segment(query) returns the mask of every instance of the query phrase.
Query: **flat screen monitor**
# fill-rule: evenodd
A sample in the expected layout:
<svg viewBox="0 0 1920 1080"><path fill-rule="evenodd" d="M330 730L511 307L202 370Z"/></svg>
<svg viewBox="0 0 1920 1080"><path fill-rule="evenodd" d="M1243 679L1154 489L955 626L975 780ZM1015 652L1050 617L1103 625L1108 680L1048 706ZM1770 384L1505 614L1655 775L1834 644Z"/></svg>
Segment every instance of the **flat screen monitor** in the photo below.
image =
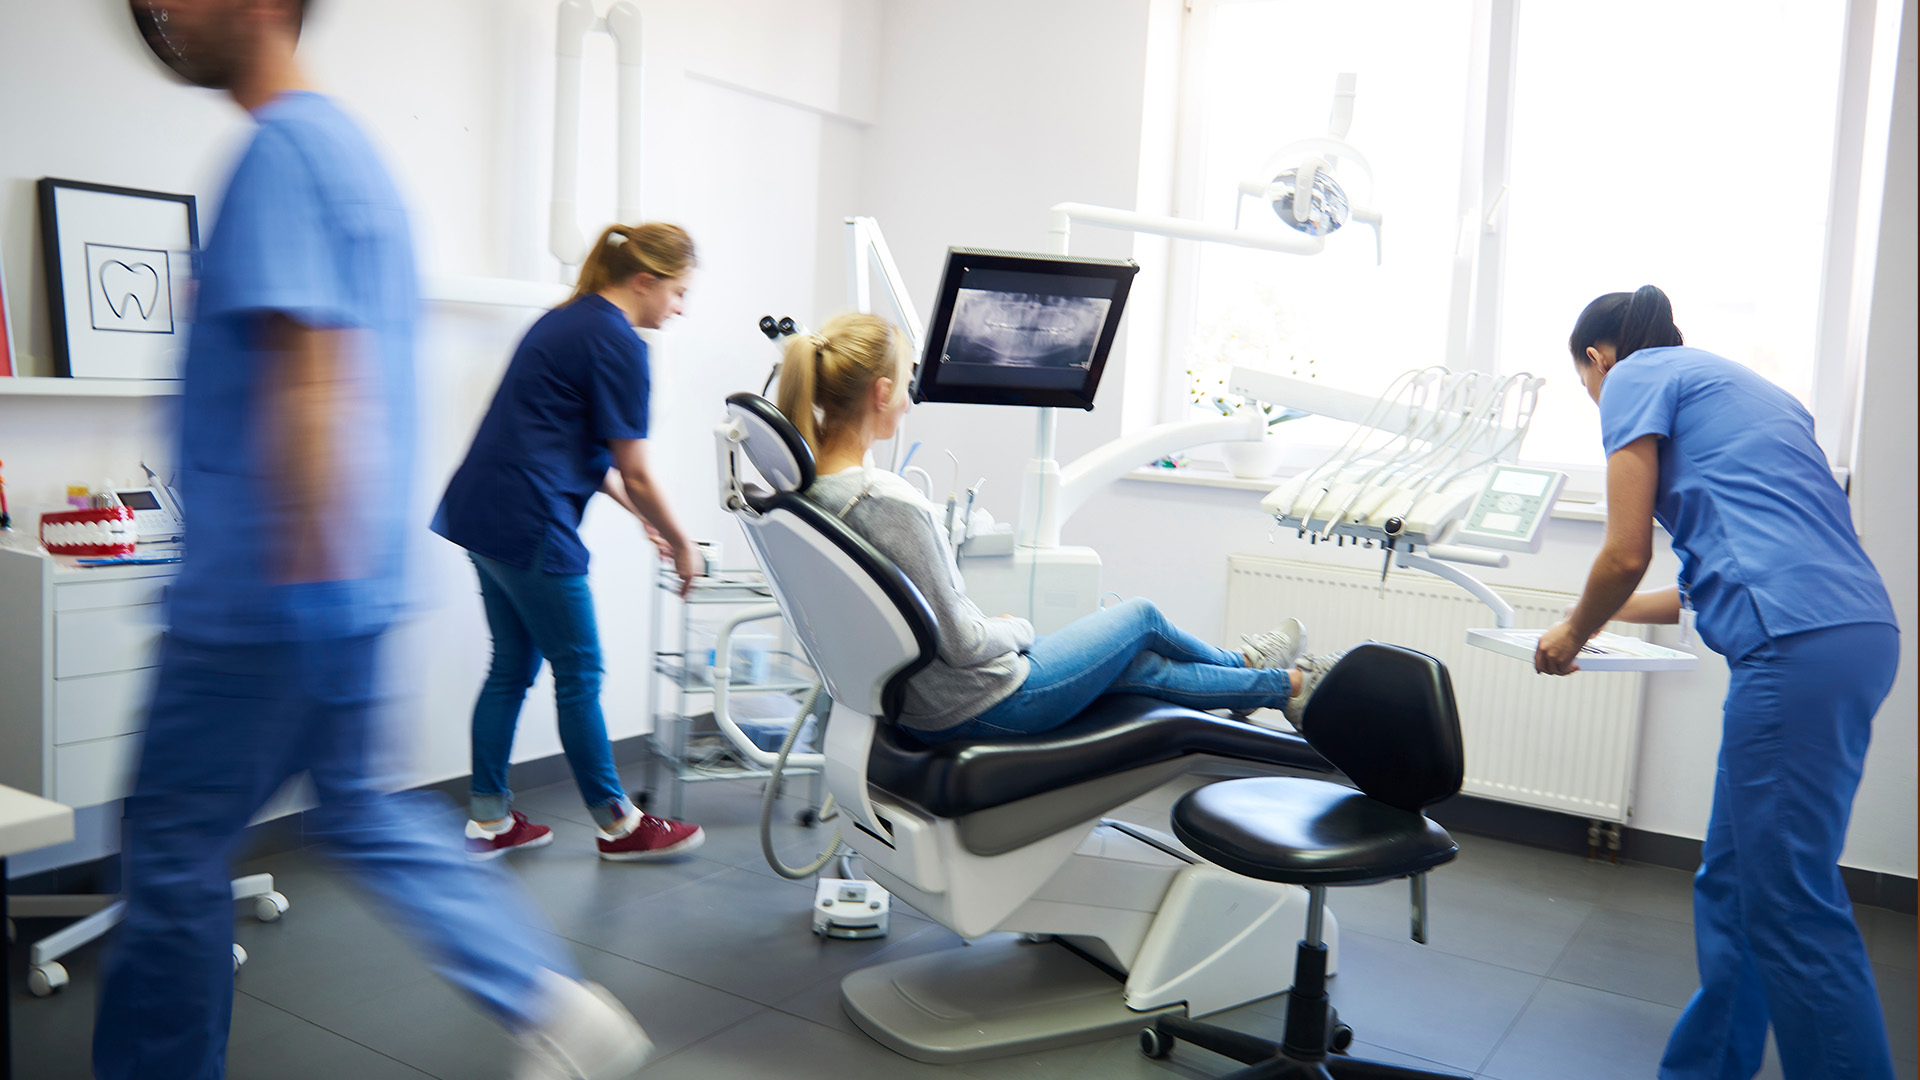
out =
<svg viewBox="0 0 1920 1080"><path fill-rule="evenodd" d="M916 401L1091 409L1137 267L1132 261L1000 252L951 247L911 393Z"/></svg>

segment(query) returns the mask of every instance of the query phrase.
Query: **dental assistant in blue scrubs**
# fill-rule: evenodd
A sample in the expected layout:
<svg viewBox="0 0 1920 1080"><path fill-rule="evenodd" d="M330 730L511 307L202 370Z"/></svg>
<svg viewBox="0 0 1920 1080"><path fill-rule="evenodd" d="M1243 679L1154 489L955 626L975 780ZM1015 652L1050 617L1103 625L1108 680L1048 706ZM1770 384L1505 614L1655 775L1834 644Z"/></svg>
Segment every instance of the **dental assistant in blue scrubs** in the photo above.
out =
<svg viewBox="0 0 1920 1080"><path fill-rule="evenodd" d="M493 643L492 664L473 711L471 802L465 842L471 858L486 859L551 842L552 830L513 810L507 775L518 714L544 659L553 669L559 732L567 761L598 831L598 854L612 861L645 861L681 855L704 842L702 829L640 812L626 795L616 772L599 699L603 667L588 576L588 553L577 531L589 498L602 491L639 519L655 547L672 562L685 590L704 569L700 556L679 526L651 474L646 451L650 378L646 345L633 328L657 329L680 312L695 259L691 238L674 224L610 225L588 249L571 299L541 317L520 342L464 462L451 478L432 528L467 551L476 569Z"/></svg>
<svg viewBox="0 0 1920 1080"><path fill-rule="evenodd" d="M1711 817L1694 888L1696 942L1701 983L1676 1025L1657 1074L1663 1080L1746 1080L1758 1071L1770 1023L1787 1080L1889 1080L1894 1075L1878 992L1838 864L1875 714L1891 687L1897 667L1898 631L1888 593L1853 532L1848 503L1815 439L1813 419L1795 398L1737 363L1683 344L1667 296L1653 286L1597 298L1580 314L1569 343L1578 374L1599 406L1608 464L1608 532L1583 594L1567 619L1541 636L1535 669L1553 675L1576 671L1579 649L1609 620L1694 624L1704 644L1727 657L1731 674ZM1650 560L1654 519L1668 531L1681 564L1678 587L1633 593Z"/></svg>

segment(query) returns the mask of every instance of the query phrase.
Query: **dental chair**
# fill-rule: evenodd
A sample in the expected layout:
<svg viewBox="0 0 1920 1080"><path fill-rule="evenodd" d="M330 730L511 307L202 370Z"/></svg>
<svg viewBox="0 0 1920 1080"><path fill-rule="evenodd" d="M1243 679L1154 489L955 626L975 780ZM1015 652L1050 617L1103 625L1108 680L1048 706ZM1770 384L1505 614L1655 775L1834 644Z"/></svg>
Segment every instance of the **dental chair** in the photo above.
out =
<svg viewBox="0 0 1920 1080"><path fill-rule="evenodd" d="M917 588L875 548L803 494L815 478L812 454L784 416L767 400L745 392L727 398L728 418L716 431L723 502L741 525L774 596L833 700L823 745L828 786L869 875L903 902L972 943L994 932L1004 935L988 942L868 967L845 977L841 995L849 1016L874 1039L908 1057L931 1063L961 1062L1094 1040L1138 1030L1143 1019L1178 1010L1197 1017L1281 992L1290 980L1271 959L1304 934L1310 905L1306 889L1237 874L1197 859L1163 833L1105 819L1103 815L1181 775L1211 764L1325 773L1330 766L1300 738L1138 696L1104 696L1062 728L1035 737L926 745L895 724L907 680L937 655L938 627ZM1337 951L1337 929L1329 915L1319 919L1318 938ZM742 455L774 490L748 482Z"/></svg>

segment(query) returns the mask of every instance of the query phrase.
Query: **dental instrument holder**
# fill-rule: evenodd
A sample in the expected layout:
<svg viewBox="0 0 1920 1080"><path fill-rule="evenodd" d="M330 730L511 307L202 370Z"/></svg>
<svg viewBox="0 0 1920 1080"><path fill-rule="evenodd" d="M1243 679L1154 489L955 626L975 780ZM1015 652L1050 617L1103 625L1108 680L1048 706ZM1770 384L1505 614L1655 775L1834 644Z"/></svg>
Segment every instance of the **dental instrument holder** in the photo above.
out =
<svg viewBox="0 0 1920 1080"><path fill-rule="evenodd" d="M1522 415L1511 429L1501 423L1489 427L1483 438L1496 448L1489 463L1471 459L1463 474L1489 464L1494 470L1473 498L1458 502L1457 508L1436 521L1412 521L1413 508L1375 523L1354 519L1354 496L1342 507L1314 505L1301 518L1279 511L1276 501L1284 498L1290 509L1301 495L1282 484L1262 504L1283 524L1314 540L1344 537L1358 542L1375 541L1383 545L1382 584L1391 566L1425 571L1460 586L1493 611L1496 629L1513 628L1515 616L1512 606L1483 582L1454 563L1505 569L1511 562L1508 552L1454 543L1475 508L1487 498L1498 470L1545 474L1548 478L1534 502L1532 526L1519 539L1499 541L1516 550L1538 550L1542 524L1563 487L1565 475L1552 470L1519 469L1505 461L1517 455L1528 417ZM1450 419L1443 408L1390 402L1249 368L1233 367L1228 378L1233 393L1398 435L1426 430L1432 442L1443 444L1460 433L1470 411L1488 417L1487 401L1467 401L1472 408ZM1530 379L1519 386L1523 394L1536 394L1544 380ZM1354 452L1343 465L1361 461L1370 455ZM1484 439L1469 433L1468 453ZM1322 492L1331 488L1336 470L1327 474ZM1489 384L1488 393L1501 394L1501 384ZM1445 485L1434 485L1431 494L1442 495ZM1321 469L1342 457L1343 447ZM1321 470L1306 473L1309 481Z"/></svg>

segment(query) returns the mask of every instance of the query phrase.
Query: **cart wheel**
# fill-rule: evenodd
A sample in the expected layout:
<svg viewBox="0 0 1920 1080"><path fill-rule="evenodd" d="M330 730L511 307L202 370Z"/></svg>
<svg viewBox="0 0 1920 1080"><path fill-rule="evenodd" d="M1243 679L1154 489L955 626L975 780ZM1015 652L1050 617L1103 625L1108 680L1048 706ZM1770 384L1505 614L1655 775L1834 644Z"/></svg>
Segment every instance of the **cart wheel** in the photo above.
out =
<svg viewBox="0 0 1920 1080"><path fill-rule="evenodd" d="M1139 1041L1142 1054L1151 1059L1161 1059L1167 1057L1171 1050L1171 1041L1164 1036L1153 1026L1142 1028L1139 1034Z"/></svg>
<svg viewBox="0 0 1920 1080"><path fill-rule="evenodd" d="M45 964L33 966L28 973L28 988L35 997L47 997L59 991L70 981L65 967L57 962L49 962Z"/></svg>
<svg viewBox="0 0 1920 1080"><path fill-rule="evenodd" d="M290 904L285 896L275 891L258 896L254 900L254 915L257 920L264 923L270 923L276 921L289 910Z"/></svg>
<svg viewBox="0 0 1920 1080"><path fill-rule="evenodd" d="M796 820L801 826L810 828L818 824L820 820L819 814L815 808L807 807L799 811L796 816Z"/></svg>
<svg viewBox="0 0 1920 1080"><path fill-rule="evenodd" d="M232 947L233 965L234 974L238 974L242 967L246 962L248 958L246 951L239 943L234 943Z"/></svg>

